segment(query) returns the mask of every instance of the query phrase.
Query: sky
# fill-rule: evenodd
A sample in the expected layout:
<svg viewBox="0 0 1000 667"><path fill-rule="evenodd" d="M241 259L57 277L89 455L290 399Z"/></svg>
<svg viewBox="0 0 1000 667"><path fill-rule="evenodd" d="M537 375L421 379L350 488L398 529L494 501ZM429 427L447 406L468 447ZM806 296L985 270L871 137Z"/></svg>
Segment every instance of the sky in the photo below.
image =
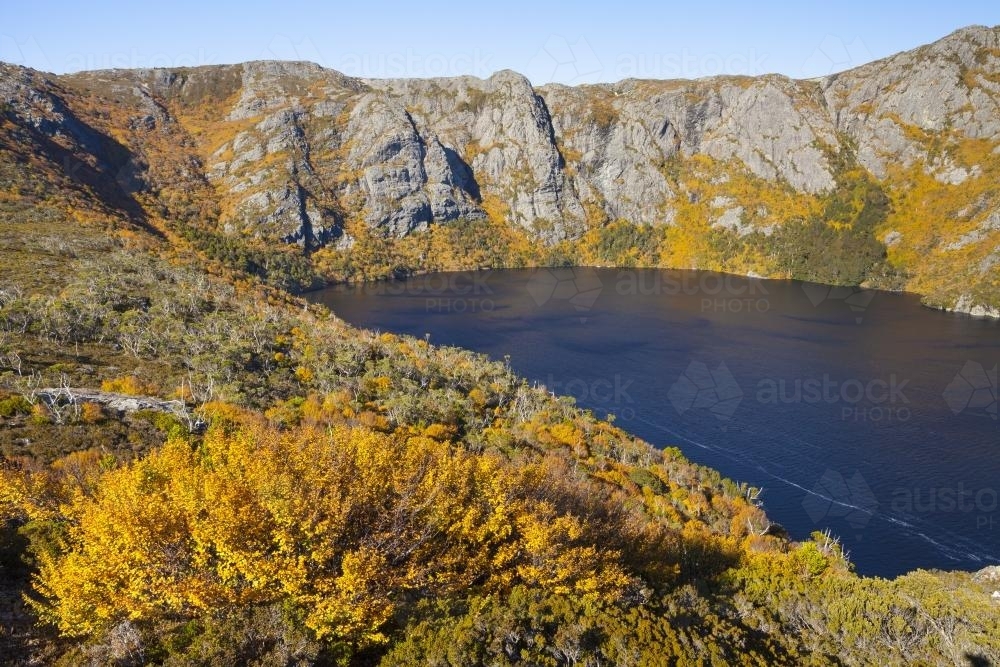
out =
<svg viewBox="0 0 1000 667"><path fill-rule="evenodd" d="M501 0L494 2L402 2L359 0L349 3L299 1L216 3L209 0L164 2L7 2L0 14L0 60L55 73L107 68L176 67L232 63L262 59L307 60L359 77L487 76L505 68L523 73L536 85L554 82L572 84L616 81L626 78L693 78L722 74L756 75L773 72L803 78L827 75L930 42L966 25L1000 25L1000 3L995 0L932 2L877 2L873 0L841 0L821 3L691 2L606 2L549 3L538 0Z"/></svg>

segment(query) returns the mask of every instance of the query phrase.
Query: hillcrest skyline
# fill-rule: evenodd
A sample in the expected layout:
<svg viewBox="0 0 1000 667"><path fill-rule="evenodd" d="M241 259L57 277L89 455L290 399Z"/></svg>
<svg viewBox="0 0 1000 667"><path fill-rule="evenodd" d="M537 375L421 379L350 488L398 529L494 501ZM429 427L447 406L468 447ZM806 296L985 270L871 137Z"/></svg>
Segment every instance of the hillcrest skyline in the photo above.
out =
<svg viewBox="0 0 1000 667"><path fill-rule="evenodd" d="M254 60L308 61L358 78L422 78L469 75L484 78L507 68L523 74L535 85L605 83L628 79L694 79L717 75L759 75L775 73L794 78L814 78L849 69L930 42L965 26L1000 24L1000 9L975 2L951 3L948 18L942 21L940 7L875 8L853 1L829 8L821 18L800 10L727 3L711 12L681 14L646 2L611 10L582 4L571 11L516 0L501 17L482 7L456 13L391 4L378 17L362 9L299 5L293 12L254 2L238 14L186 1L167 8L62 8L58 14L23 5L9 9L8 24L0 30L0 61L58 74L101 69L170 68L230 64Z"/></svg>

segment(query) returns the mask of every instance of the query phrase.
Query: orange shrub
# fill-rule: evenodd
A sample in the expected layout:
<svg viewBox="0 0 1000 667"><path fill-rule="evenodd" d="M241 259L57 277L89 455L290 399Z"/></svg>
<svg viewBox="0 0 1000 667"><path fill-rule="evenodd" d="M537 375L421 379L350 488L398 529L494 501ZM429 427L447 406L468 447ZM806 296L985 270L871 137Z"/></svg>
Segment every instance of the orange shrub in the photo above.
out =
<svg viewBox="0 0 1000 667"><path fill-rule="evenodd" d="M105 420L105 416L104 409L100 404L92 402L86 402L82 404L80 417L82 422L88 424L97 424Z"/></svg>

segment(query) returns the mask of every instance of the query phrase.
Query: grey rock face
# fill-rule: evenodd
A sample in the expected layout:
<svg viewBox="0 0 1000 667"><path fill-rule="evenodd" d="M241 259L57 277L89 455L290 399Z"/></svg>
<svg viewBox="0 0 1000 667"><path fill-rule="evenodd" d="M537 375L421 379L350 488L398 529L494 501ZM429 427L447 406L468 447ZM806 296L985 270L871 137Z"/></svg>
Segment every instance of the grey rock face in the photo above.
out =
<svg viewBox="0 0 1000 667"><path fill-rule="evenodd" d="M828 191L835 185L829 164L820 146L838 150L833 124L825 114L812 84L771 77L751 83L724 78L690 82L625 82L610 86L587 86L586 91L553 85L542 89L552 105L558 136L578 156L576 184L584 199L593 198L602 203L608 216L653 224L672 221L671 200L678 194L664 173L670 160L702 153L716 159L741 163L756 175L769 180L782 180L799 191L813 194ZM595 99L599 114L594 114Z"/></svg>
<svg viewBox="0 0 1000 667"><path fill-rule="evenodd" d="M523 76L504 70L484 81L470 77L424 80L370 80L367 85L380 89L411 111L415 126L421 132L432 134L453 152L455 158L464 157L483 193L495 195L508 208L511 221L550 241L575 236L582 230L583 209L564 171L564 161L557 148L552 122L544 101Z"/></svg>
<svg viewBox="0 0 1000 667"><path fill-rule="evenodd" d="M268 61L246 62L242 67L242 87L240 97L228 114L229 120L242 120L256 117L266 112L278 110L299 102L303 90L308 84L324 77L326 70L313 63Z"/></svg>
<svg viewBox="0 0 1000 667"><path fill-rule="evenodd" d="M709 156L722 160L739 159L756 175L769 180L782 179L798 191L814 194L828 191L835 186L829 165L820 147L825 146L835 150L838 145L831 122L812 98L808 83L795 82L777 77L768 77L756 81L748 87L725 85L719 89L720 115L710 124L699 148Z"/></svg>
<svg viewBox="0 0 1000 667"><path fill-rule="evenodd" d="M946 245L945 250L957 250L974 243L978 243L989 237L992 232L1000 231L1000 210L997 210L982 220L976 228L965 234L955 241Z"/></svg>
<svg viewBox="0 0 1000 667"><path fill-rule="evenodd" d="M216 162L209 174L237 196L237 219L265 238L277 236L284 242L318 246L341 236L343 222L335 194L319 176L312 162L312 142L305 128L314 114L313 84L328 94L335 105L345 81L337 76L326 76L324 69L310 63L253 62L243 65L241 95L227 117L233 121L258 121L252 127L237 134L231 145L223 146L216 154L230 150L233 156L229 162ZM319 112L329 111L329 107L322 107Z"/></svg>
<svg viewBox="0 0 1000 667"><path fill-rule="evenodd" d="M81 150L95 156L99 162L104 162L104 139L95 130L78 119L63 101L55 84L38 73L22 67L0 63L0 102L12 112L16 118L42 135L74 144Z"/></svg>
<svg viewBox="0 0 1000 667"><path fill-rule="evenodd" d="M346 134L352 139L347 161L351 168L364 172L356 185L364 196L367 212L366 219L370 226L384 229L394 236L401 237L415 230L424 229L433 221L445 222L462 217L479 217L483 215L476 202L478 189L471 170L453 150L447 149L433 134L424 139L406 109L378 94L369 94L362 98L352 110Z"/></svg>
<svg viewBox="0 0 1000 667"><path fill-rule="evenodd" d="M940 183L959 186L981 175L980 167L944 150L932 152L921 138L958 136L993 141L1000 135L1000 29L968 28L930 45L819 80L797 81L780 76L711 78L694 81L624 81L614 84L571 87L551 85L535 89L523 76L504 70L485 80L469 77L410 80L357 80L310 63L264 61L232 66L185 69L94 72L75 76L96 85L110 82L129 108L128 129L138 137L171 125L193 110L205 132L198 139L203 165L192 160L191 167L219 193L227 230L313 247L341 238L346 218L358 218L379 234L397 238L435 224L479 217L495 210L547 244L580 236L591 225L620 218L643 224L674 224L677 207L698 197L677 175L696 155L806 196L827 193L836 187L836 164L845 150L877 178L886 178L895 167L919 164ZM59 83L22 68L1 66L0 97L23 124L49 136L66 136L98 155L102 139L73 117L55 92ZM738 213L735 202L719 205L713 223L742 235L761 223L764 214L752 207ZM991 238L985 228L959 240L942 232L942 249L950 242L956 249ZM1000 202L992 194L980 210L994 210ZM891 239L905 246L913 235Z"/></svg>
<svg viewBox="0 0 1000 667"><path fill-rule="evenodd" d="M577 89L552 84L541 90L552 110L554 129L563 146L563 153L571 170L573 187L582 201L598 206L608 219L625 219L650 224L669 222L674 218L669 203L676 191L663 172L663 165L679 148L679 137L675 127L665 119L655 100L648 101L624 96L617 90L602 85Z"/></svg>
<svg viewBox="0 0 1000 667"><path fill-rule="evenodd" d="M1000 84L995 81L995 74L1000 68L1000 32L995 28L971 27L954 33L934 44L865 65L824 79L820 85L838 128L857 143L859 162L879 178L885 178L888 162L899 162L905 165L928 157L907 132L908 127L931 133L952 129L972 138L990 138L1000 136L1000 107L997 100Z"/></svg>
<svg viewBox="0 0 1000 667"><path fill-rule="evenodd" d="M739 206L725 210L716 220L711 227L726 229L734 232L742 236L752 231L752 228L744 224L743 219L743 207Z"/></svg>
<svg viewBox="0 0 1000 667"><path fill-rule="evenodd" d="M1000 308L976 302L972 296L968 295L961 295L957 300L953 307L946 309L955 312L964 313L976 317L996 319L1000 319Z"/></svg>

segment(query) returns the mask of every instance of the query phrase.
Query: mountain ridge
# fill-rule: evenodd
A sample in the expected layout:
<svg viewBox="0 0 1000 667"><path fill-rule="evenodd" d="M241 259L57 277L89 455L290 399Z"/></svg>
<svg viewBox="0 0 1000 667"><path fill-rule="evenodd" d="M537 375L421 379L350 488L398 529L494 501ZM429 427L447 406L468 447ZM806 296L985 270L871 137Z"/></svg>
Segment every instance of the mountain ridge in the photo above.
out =
<svg viewBox="0 0 1000 667"><path fill-rule="evenodd" d="M629 104L603 89L537 89L512 71L489 80L390 82L377 89L306 66L268 62L212 70L156 70L56 77L0 64L0 624L0 652L11 664L556 664L988 664L1000 661L997 565L972 573L917 570L892 580L858 577L836 537L826 530L794 541L764 513L761 491L686 461L678 448L657 449L513 373L509 364L421 339L353 329L327 310L287 294L322 280L365 279L421 270L556 263L692 266L911 288L970 310L995 302L996 115L951 100L914 103L914 90L937 90L933 72L963 73L932 62L930 78L897 71L907 89L875 96L893 117L856 109L835 123L823 119L828 97L864 95L865 76L828 88L776 78L714 85L631 82ZM939 102L976 137L931 128ZM839 128L866 138L864 159L887 170L883 180L871 175ZM996 57L988 49L971 77L993 91ZM784 172L830 189L811 194L781 177Z"/></svg>
<svg viewBox="0 0 1000 667"><path fill-rule="evenodd" d="M506 67L496 70L485 78L471 74L459 74L435 77L371 77L350 75L334 67L329 67L312 60L257 58L250 60L177 67L154 67L81 69L59 73L35 68L17 63L4 63L13 66L31 70L57 77L102 73L162 70L220 68L235 67L248 64L267 63L280 63L311 66L359 81L409 80L418 79L473 79L484 81L501 72L511 72L523 76L515 69ZM891 59L898 55L929 46L934 43L929 43L924 45L895 52L869 61L827 74L808 77L799 77L775 71L752 75L734 74L715 74L696 77L653 78L647 77L626 77L613 81L603 81L574 84L566 84L561 82L531 83L534 87L557 86L571 87L610 86L629 81L670 81L693 82L722 78L753 78L771 76L779 76L795 81L817 82L876 63ZM934 42L938 42L975 32L995 30L1000 26L991 26L984 24L970 24L955 29Z"/></svg>
<svg viewBox="0 0 1000 667"><path fill-rule="evenodd" d="M105 70L50 76L15 66L0 67L0 98L13 126L68 140L75 160L116 164L113 181L126 180L146 212L158 205L168 223L180 217L163 200L185 196L200 213L189 225L224 242L287 250L298 245L319 282L484 265L460 259L476 235L503 238L485 265L508 266L545 263L620 264L705 269L915 291L936 307L1000 315L998 224L1000 197L990 184L1000 177L1000 28L969 26L930 44L818 79L794 79L778 74L669 80L629 79L607 84L533 86L523 75L504 69L485 79L468 76L426 79L356 78L303 61L265 61L175 69ZM646 248L608 255L609 236L649 236ZM426 250L434 227L446 227L449 262L438 262ZM91 130L115 137L124 153L103 156ZM60 161L40 150L59 171Z"/></svg>

